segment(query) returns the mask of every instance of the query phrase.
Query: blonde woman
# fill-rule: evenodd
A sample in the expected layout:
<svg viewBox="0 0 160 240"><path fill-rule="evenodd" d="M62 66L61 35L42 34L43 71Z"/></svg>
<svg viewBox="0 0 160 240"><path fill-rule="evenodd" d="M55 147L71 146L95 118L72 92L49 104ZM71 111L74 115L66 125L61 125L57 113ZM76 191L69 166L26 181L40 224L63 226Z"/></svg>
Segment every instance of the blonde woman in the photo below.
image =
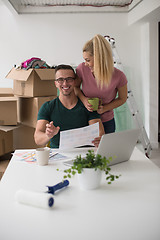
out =
<svg viewBox="0 0 160 240"><path fill-rule="evenodd" d="M117 108L126 102L127 98L127 81L126 77L123 72L114 67L112 52L111 47L109 43L104 37L100 35L96 35L84 45L83 50L83 57L85 61L76 68L76 72L78 77L78 84L75 90L76 93L81 100L85 106L89 111L93 111L92 106L88 101L88 97L89 98L97 97L102 100L102 103L97 111L101 115L101 119L104 125L105 133L110 133L115 131L115 125L114 114L113 109ZM82 83L82 90L79 88Z"/></svg>

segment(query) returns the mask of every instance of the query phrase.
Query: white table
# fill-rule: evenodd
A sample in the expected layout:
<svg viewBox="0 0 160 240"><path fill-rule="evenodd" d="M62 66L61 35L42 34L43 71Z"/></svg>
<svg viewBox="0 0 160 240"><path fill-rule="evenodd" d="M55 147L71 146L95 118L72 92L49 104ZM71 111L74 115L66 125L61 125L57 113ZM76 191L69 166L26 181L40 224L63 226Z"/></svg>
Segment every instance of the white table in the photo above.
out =
<svg viewBox="0 0 160 240"><path fill-rule="evenodd" d="M60 240L64 239L75 240L120 240L160 240L160 169L156 166L148 159L136 148L135 148L130 161L119 164L112 167L112 172L118 174L122 174L121 178L109 186L103 179L100 189L85 191L79 188L76 176L70 180L70 186L63 190L58 192L54 195L55 203L53 209L43 209L21 204L14 200L16 191L21 188L28 190L42 192L47 190L46 185L53 185L61 181L63 173L56 171L57 167L61 169L65 168L64 164L56 162L46 166L39 166L35 163L29 163L18 161L13 157L0 183L0 240Z"/></svg>

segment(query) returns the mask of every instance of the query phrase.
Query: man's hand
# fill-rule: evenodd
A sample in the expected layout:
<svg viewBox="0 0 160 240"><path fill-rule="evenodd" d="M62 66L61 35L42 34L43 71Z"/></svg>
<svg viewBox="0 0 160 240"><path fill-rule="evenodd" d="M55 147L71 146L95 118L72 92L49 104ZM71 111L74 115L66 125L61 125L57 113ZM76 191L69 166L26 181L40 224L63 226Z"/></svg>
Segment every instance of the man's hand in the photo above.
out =
<svg viewBox="0 0 160 240"><path fill-rule="evenodd" d="M60 128L59 126L55 127L53 124L53 121L51 121L51 122L46 124L46 131L45 131L48 138L50 139L54 136L59 132Z"/></svg>
<svg viewBox="0 0 160 240"><path fill-rule="evenodd" d="M97 111L99 115L100 114L102 114L106 111L105 110L103 105L100 105Z"/></svg>
<svg viewBox="0 0 160 240"><path fill-rule="evenodd" d="M93 143L95 147L99 147L98 146L101 139L101 136L97 137L91 142Z"/></svg>

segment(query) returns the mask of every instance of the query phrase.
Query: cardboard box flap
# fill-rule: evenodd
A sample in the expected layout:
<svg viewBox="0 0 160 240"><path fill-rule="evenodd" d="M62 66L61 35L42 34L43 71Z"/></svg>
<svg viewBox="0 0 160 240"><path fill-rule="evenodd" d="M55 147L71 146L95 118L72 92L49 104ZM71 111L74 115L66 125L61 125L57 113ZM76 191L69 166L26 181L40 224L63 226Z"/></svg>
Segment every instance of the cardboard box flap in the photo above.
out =
<svg viewBox="0 0 160 240"><path fill-rule="evenodd" d="M20 127L21 125L22 124L18 124L15 126L6 126L0 125L0 130L6 132L11 131Z"/></svg>
<svg viewBox="0 0 160 240"><path fill-rule="evenodd" d="M3 96L1 97L6 96L14 96L13 91L13 89L11 88L0 88L0 96Z"/></svg>
<svg viewBox="0 0 160 240"><path fill-rule="evenodd" d="M16 97L0 97L0 102L5 102L8 101L6 102L13 101L17 101L19 99Z"/></svg>
<svg viewBox="0 0 160 240"><path fill-rule="evenodd" d="M34 69L35 71L38 75L41 80L54 80L55 78L55 70L53 69Z"/></svg>
<svg viewBox="0 0 160 240"><path fill-rule="evenodd" d="M6 78L12 79L15 80L23 81L27 81L33 70L33 69L26 70L20 69L12 68L8 74L7 74Z"/></svg>

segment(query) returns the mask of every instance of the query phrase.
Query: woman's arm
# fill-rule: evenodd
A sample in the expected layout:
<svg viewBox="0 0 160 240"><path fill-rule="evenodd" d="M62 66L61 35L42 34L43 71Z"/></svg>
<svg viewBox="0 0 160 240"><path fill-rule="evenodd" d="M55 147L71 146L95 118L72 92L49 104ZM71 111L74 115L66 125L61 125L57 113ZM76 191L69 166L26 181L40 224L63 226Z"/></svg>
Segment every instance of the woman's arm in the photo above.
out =
<svg viewBox="0 0 160 240"><path fill-rule="evenodd" d="M92 106L88 101L88 98L84 96L84 95L81 89L80 90L80 86L82 82L82 80L81 79L77 77L76 80L76 85L74 89L76 96L80 97L79 98L87 109L89 111L93 111Z"/></svg>
<svg viewBox="0 0 160 240"><path fill-rule="evenodd" d="M122 87L118 89L118 97L116 98L111 102L107 104L99 106L99 109L96 111L100 114L101 114L107 111L112 110L122 105L126 102L127 98L127 94L128 92L127 88L127 84Z"/></svg>

